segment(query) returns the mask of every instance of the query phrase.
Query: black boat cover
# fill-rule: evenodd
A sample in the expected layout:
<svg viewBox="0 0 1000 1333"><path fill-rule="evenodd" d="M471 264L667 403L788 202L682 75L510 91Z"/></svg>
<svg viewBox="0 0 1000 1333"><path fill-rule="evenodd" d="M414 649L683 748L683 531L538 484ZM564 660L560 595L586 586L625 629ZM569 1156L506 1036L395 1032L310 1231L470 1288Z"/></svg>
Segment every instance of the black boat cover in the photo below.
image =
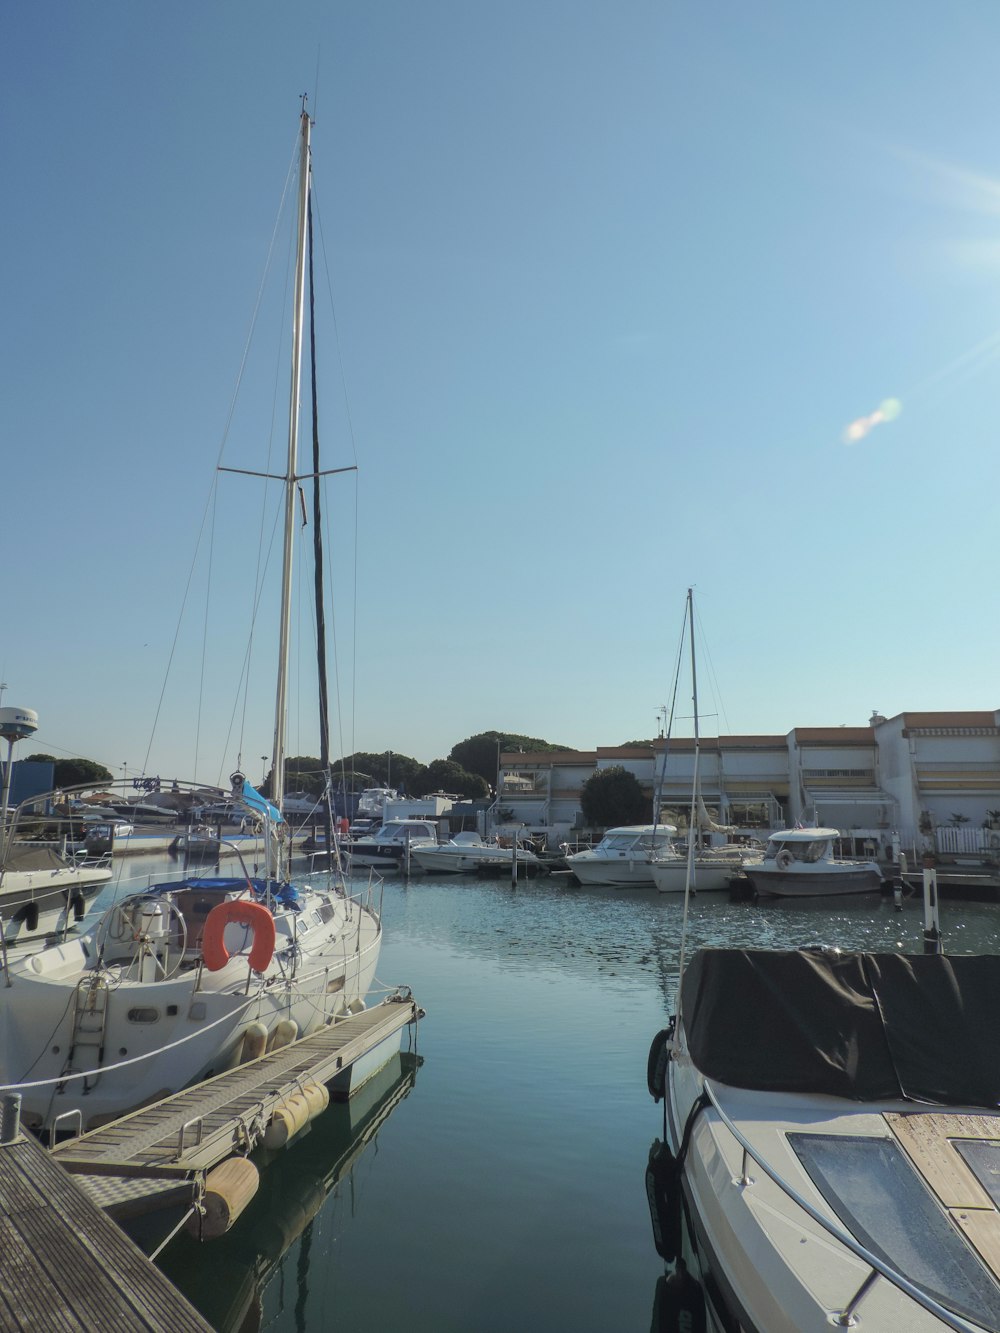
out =
<svg viewBox="0 0 1000 1333"><path fill-rule="evenodd" d="M704 1076L747 1089L835 1095L856 1100L904 1099L933 1104L996 1109L1000 1104L1000 955L916 955L818 950L779 951L708 948L695 952L682 981L681 1016L691 1057Z"/></svg>

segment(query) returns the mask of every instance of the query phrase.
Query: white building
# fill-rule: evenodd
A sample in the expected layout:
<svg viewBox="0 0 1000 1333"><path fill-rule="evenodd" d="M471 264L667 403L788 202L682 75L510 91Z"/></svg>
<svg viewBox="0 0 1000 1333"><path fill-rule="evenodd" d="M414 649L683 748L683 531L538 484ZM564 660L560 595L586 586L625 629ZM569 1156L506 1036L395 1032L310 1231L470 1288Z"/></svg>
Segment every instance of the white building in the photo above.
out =
<svg viewBox="0 0 1000 1333"><path fill-rule="evenodd" d="M990 845L994 822L1000 833L1000 710L979 712L909 712L887 719L876 713L866 727L797 727L784 736L725 736L700 740L699 780L703 799L723 823L735 824L759 836L799 821L836 827L862 851L864 842L886 846L894 832L905 847L916 847L922 838L935 831L940 851L978 850ZM680 738L627 747L599 747L591 752L503 753L497 812L506 819L547 830L550 846L571 838L585 827L579 798L585 782L595 771L618 764L634 774L649 796L651 816L657 796L662 809L684 812L690 806L694 761L694 739Z"/></svg>

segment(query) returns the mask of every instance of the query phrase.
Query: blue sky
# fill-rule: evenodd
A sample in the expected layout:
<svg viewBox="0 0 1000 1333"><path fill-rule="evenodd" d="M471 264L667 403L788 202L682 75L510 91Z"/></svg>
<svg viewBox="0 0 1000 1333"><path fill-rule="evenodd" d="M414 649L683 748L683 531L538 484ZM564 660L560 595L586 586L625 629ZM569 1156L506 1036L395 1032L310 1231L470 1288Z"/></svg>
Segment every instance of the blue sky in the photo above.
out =
<svg viewBox="0 0 1000 1333"><path fill-rule="evenodd" d="M237 377L294 147L300 93L310 93L318 234L319 392L325 466L359 468L327 484L337 661L335 751L396 749L428 762L474 731L500 727L584 749L650 735L669 692L687 585L694 584L703 651L703 730L742 734L866 722L872 710L995 708L997 421L1000 392L1000 95L995 74L1000 14L994 5L727 3L468 2L75 4L13 7L4 27L0 160L6 196L0 334L4 373L3 631L0 654L4 699L40 712L39 748L94 757L113 767L214 780L238 760L256 774L273 735L274 551L254 633L248 690L241 689L261 543L270 541L277 489L244 477L216 478L216 463L260 469L281 459L286 408L288 226L281 222L239 393ZM300 577L290 752L315 753L310 585ZM903 410L849 445L844 430L890 398Z"/></svg>

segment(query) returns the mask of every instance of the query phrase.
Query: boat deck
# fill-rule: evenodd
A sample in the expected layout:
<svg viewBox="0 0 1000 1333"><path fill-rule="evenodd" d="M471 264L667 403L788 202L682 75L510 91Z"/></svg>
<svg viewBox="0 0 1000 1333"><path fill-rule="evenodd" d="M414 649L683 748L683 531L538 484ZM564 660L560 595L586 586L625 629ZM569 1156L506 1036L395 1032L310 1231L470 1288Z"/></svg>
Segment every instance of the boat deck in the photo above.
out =
<svg viewBox="0 0 1000 1333"><path fill-rule="evenodd" d="M1000 1212L994 1199L955 1145L991 1144L1000 1152L1000 1115L922 1112L914 1113L886 1113L884 1118L896 1139L928 1186L995 1278L1000 1279Z"/></svg>
<svg viewBox="0 0 1000 1333"><path fill-rule="evenodd" d="M23 1136L0 1147L0 1327L13 1333L74 1333L98 1329L146 1330L150 1333L209 1333L210 1327L151 1262L32 1136Z"/></svg>
<svg viewBox="0 0 1000 1333"><path fill-rule="evenodd" d="M421 1015L413 999L392 999L348 1017L248 1063L145 1107L102 1127L56 1145L51 1154L67 1170L81 1177L94 1202L116 1211L126 1210L138 1197L181 1192L193 1199L200 1176L233 1153L248 1153L261 1140L275 1108L306 1082L333 1083L357 1061Z"/></svg>

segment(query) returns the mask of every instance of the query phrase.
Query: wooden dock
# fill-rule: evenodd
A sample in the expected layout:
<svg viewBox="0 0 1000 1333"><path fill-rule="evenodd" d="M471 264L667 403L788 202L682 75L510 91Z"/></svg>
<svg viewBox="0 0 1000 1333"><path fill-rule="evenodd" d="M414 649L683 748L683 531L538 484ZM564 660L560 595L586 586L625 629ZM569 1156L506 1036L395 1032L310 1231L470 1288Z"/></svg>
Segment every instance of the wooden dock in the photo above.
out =
<svg viewBox="0 0 1000 1333"><path fill-rule="evenodd" d="M210 1333L211 1328L150 1261L30 1134L0 1146L0 1328L11 1333L88 1333L98 1329L144 1330L148 1333Z"/></svg>
<svg viewBox="0 0 1000 1333"><path fill-rule="evenodd" d="M404 1027L423 1016L410 995L402 993L259 1058L48 1150L28 1134L0 1144L0 1328L6 1333L88 1333L98 1328L149 1333L209 1333L211 1328L112 1219L155 1206L181 1204L190 1214L200 1206L207 1171L234 1154L247 1155L261 1140L275 1108L307 1083L346 1084L355 1063L395 1040Z"/></svg>
<svg viewBox="0 0 1000 1333"><path fill-rule="evenodd" d="M336 1093L338 1078L346 1079L353 1064L392 1038L421 1015L411 996L389 999L265 1055L55 1147L51 1154L65 1169L84 1178L82 1182L96 1203L124 1216L141 1198L158 1194L184 1195L191 1201L197 1200L206 1172L232 1154L248 1154L261 1140L275 1108L308 1082L332 1083Z"/></svg>

